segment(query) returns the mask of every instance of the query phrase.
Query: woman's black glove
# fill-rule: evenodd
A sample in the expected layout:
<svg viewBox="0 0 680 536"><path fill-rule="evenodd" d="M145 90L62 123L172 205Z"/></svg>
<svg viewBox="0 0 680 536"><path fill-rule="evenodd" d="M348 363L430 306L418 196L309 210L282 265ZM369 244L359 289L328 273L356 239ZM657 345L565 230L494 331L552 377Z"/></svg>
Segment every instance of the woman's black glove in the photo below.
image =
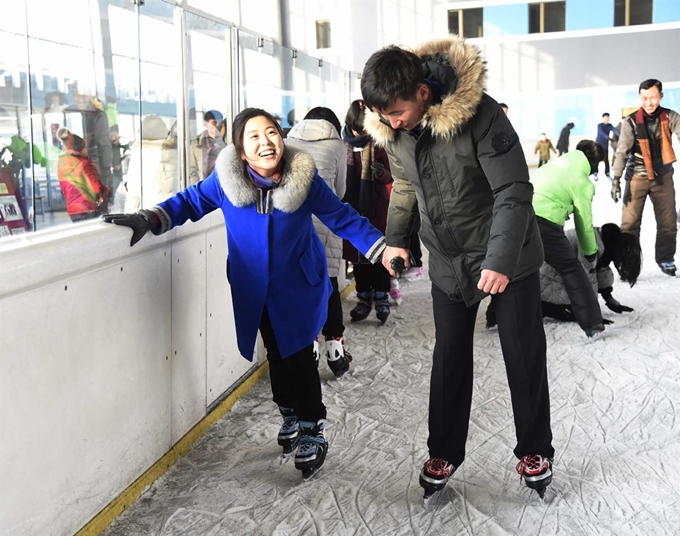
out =
<svg viewBox="0 0 680 536"><path fill-rule="evenodd" d="M371 170L374 178L378 178L381 177L384 171L385 167L384 165L378 162L374 162L371 166Z"/></svg>
<svg viewBox="0 0 680 536"><path fill-rule="evenodd" d="M102 218L105 222L129 227L134 231L130 242L131 247L141 240L148 230L157 235L160 227L160 222L157 216L150 210L144 209L136 213L122 214L111 214L103 215Z"/></svg>
<svg viewBox="0 0 680 536"><path fill-rule="evenodd" d="M595 252L595 253L591 255L585 256L585 258L588 264L588 268L590 273L595 273L596 271L597 259L597 252Z"/></svg>
<svg viewBox="0 0 680 536"><path fill-rule="evenodd" d="M611 297L605 300L605 305L611 310L616 313L620 314L626 312L633 312L634 310L633 308L620 304L615 298Z"/></svg>

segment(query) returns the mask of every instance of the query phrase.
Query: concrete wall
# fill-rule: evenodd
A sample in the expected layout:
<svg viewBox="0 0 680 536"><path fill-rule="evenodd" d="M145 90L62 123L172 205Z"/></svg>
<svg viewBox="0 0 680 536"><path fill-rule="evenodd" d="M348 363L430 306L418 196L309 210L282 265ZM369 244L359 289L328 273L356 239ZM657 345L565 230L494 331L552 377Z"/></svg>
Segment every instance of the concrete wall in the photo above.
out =
<svg viewBox="0 0 680 536"><path fill-rule="evenodd" d="M253 364L242 358L237 351L229 286L225 274L226 240L221 212L158 237L147 236L133 248L129 247L130 231L97 222L1 241L0 250L0 535L72 535L163 455L206 414L207 408L249 372Z"/></svg>

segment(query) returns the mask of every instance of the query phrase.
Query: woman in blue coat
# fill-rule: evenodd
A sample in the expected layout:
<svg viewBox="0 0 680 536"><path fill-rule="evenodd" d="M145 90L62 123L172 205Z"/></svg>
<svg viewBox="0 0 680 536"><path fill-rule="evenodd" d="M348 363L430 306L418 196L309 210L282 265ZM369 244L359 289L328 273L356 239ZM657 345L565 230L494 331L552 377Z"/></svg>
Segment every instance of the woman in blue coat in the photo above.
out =
<svg viewBox="0 0 680 536"><path fill-rule="evenodd" d="M299 446L294 465L302 471L304 479L311 475L324 463L327 447L323 432L326 409L323 403L318 370L313 352L313 342L326 321L328 299L332 289L328 276L324 248L312 224L312 213L337 235L351 241L371 262L379 262L384 246L384 236L348 205L341 202L318 174L311 155L284 146L281 128L273 117L264 110L248 108L236 116L232 129L235 144L221 151L211 175L151 209L132 214L107 214L104 221L133 228L132 246L149 230L158 235L189 220L195 221L220 208L226 221L228 252L227 275L230 282L239 350L246 359L252 360L258 329L267 349L273 396L285 420L277 440L287 454Z"/></svg>

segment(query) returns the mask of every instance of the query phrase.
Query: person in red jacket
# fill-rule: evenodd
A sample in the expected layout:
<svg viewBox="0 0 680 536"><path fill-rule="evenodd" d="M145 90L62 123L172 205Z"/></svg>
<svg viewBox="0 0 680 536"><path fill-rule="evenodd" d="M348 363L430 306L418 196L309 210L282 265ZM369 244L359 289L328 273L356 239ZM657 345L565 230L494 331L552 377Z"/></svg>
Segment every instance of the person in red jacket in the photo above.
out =
<svg viewBox="0 0 680 536"><path fill-rule="evenodd" d="M87 147L84 139L65 128L61 128L56 132L64 147L64 153L59 157L58 166L58 177L61 189L66 201L66 207L71 220L75 222L96 218L107 212L107 199L109 195L108 189L102 184L99 172L93 161L87 155Z"/></svg>

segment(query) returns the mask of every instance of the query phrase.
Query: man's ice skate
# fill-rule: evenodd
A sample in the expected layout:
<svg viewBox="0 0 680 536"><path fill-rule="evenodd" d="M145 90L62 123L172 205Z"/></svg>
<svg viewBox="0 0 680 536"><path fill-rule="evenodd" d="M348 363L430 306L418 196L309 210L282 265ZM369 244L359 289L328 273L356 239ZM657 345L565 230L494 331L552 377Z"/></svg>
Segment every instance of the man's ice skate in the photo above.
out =
<svg viewBox="0 0 680 536"><path fill-rule="evenodd" d="M401 305L402 299L402 293L399 282L397 278L390 278L390 287L389 296L393 299L397 306Z"/></svg>
<svg viewBox="0 0 680 536"><path fill-rule="evenodd" d="M456 468L452 464L441 458L434 458L430 457L425 463L420 473L419 482L424 491L424 500L428 499L437 492L443 489Z"/></svg>
<svg viewBox="0 0 680 536"><path fill-rule="evenodd" d="M299 422L294 410L290 408L279 406L279 409L283 418L283 423L279 432L277 440L278 444L283 447L283 454L286 455L292 453L297 447L300 440Z"/></svg>
<svg viewBox="0 0 680 536"><path fill-rule="evenodd" d="M602 332L606 329L605 328L604 324L597 324L597 325L585 328L584 327L584 331L587 337L590 338L594 337L597 334Z"/></svg>
<svg viewBox="0 0 680 536"><path fill-rule="evenodd" d="M390 314L390 307L388 293L386 292L374 292L374 300L377 318L380 320L382 326L385 324Z"/></svg>
<svg viewBox="0 0 680 536"><path fill-rule="evenodd" d="M372 304L373 296L372 292L358 292L357 295L359 301L357 305L350 311L351 321L356 322L362 321L368 317L372 309Z"/></svg>
<svg viewBox="0 0 680 536"><path fill-rule="evenodd" d="M352 359L351 355L344 345L344 341L343 336L326 340L325 344L327 360L329 367L337 379L340 379L349 369Z"/></svg>
<svg viewBox="0 0 680 536"><path fill-rule="evenodd" d="M324 436L324 431L325 425L321 420L317 423L309 421L299 421L301 437L298 450L295 457L295 467L302 472L303 479L307 479L314 475L323 465L325 460L328 448L328 444Z"/></svg>
<svg viewBox="0 0 680 536"><path fill-rule="evenodd" d="M541 499L543 499L547 487L552 481L552 459L538 455L526 455L521 458L516 467L517 472L520 476L520 479L524 479L526 486L536 491Z"/></svg>
<svg viewBox="0 0 680 536"><path fill-rule="evenodd" d="M660 262L659 266L663 273L673 277L676 275L676 266L674 262Z"/></svg>

